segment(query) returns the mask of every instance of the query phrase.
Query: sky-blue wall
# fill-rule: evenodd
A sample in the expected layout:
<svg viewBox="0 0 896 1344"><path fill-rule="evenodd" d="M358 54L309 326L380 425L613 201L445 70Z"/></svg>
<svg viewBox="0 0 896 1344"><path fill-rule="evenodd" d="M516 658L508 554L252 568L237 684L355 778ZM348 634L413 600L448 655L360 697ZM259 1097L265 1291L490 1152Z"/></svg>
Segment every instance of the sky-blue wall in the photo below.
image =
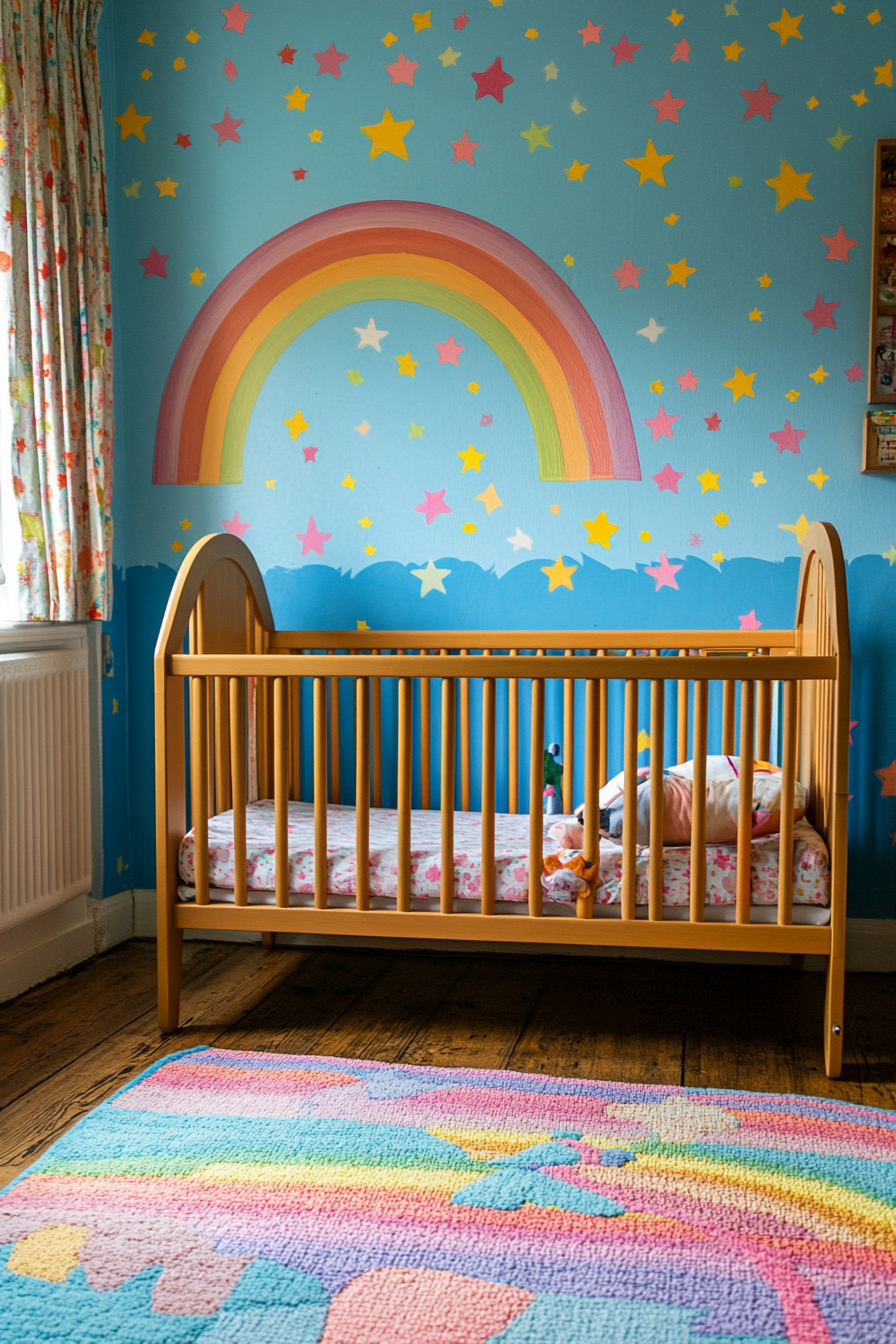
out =
<svg viewBox="0 0 896 1344"><path fill-rule="evenodd" d="M855 665L851 846L851 914L896 916L896 801L875 773L896 758L891 666L896 652L896 477L859 475L868 347L873 142L896 131L896 12L887 4L878 23L863 4L807 6L796 37L778 5L759 0L672 5L624 0L477 0L432 6L429 27L392 0L264 0L238 32L209 0L107 0L103 58L114 294L116 382L116 673L107 784L107 890L153 885L149 656L173 573L192 541L238 514L269 583L278 620L295 626L450 627L736 627L751 613L766 627L791 624L801 518L827 518L839 528L849 564ZM553 267L585 305L606 342L625 389L640 455L642 481L542 482L527 412L506 369L475 332L432 310L392 301L348 307L315 324L286 351L263 387L250 422L240 485L152 486L153 438L162 390L180 341L210 291L254 248L299 220L344 203L375 199L422 200L467 212L509 231ZM409 128L406 159L372 152L362 128L381 122L386 108ZM502 101L476 97L476 80L499 57L512 78ZM625 163L645 156L649 139L666 161L661 187ZM776 209L783 159L806 194ZM412 572L432 560L449 574L425 596ZM311 515L330 540L303 557L299 540ZM451 510L428 523L416 504L441 489ZM144 142L114 122L131 105L146 121ZM333 43L346 56L336 80L314 57ZM582 524L604 513L615 529L605 549ZM550 588L543 570L562 555L572 588ZM435 344L453 336L464 348L457 365L440 363ZM649 572L664 556L681 570L660 590ZM356 332L373 317L382 349L359 348ZM806 315L820 295L835 325L814 327ZM411 86L385 70L402 57L417 64ZM462 134L479 143L472 162L452 160ZM226 108L239 125L239 142L216 136ZM668 462L680 477L676 494L652 479ZM670 121L652 103L667 92L683 103ZM294 441L284 423L299 408L310 428ZM738 370L752 377L753 397L725 387ZM166 276L143 274L151 249L166 257ZM484 455L477 473L457 458L471 443ZM613 274L627 258L639 270L636 288ZM493 485L502 505L488 512L477 496ZM305 112L287 109L287 93L308 93ZM418 360L413 378L400 373L397 355ZM551 144L529 150L531 123ZM589 165L580 181L566 175L573 163ZM850 248L829 247L822 237L855 240ZM532 547L509 544L520 529Z"/></svg>

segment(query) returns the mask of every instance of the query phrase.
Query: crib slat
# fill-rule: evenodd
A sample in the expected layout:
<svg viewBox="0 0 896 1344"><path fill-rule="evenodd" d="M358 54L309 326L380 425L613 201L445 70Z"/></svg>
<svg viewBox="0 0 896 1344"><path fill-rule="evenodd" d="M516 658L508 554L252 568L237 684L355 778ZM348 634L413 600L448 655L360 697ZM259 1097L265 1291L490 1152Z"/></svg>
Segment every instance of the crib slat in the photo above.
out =
<svg viewBox="0 0 896 1344"><path fill-rule="evenodd" d="M782 686L782 764L778 891L778 925L792 925L793 888L794 828L793 812L795 796L797 745L798 707L797 682L785 681Z"/></svg>
<svg viewBox="0 0 896 1344"><path fill-rule="evenodd" d="M528 899L530 916L537 917L543 914L543 808L544 772L545 684L543 679L533 677L531 684L530 768L529 791L529 866Z"/></svg>
<svg viewBox="0 0 896 1344"><path fill-rule="evenodd" d="M471 789L471 734L470 711L470 679L464 676L460 681L460 743L461 765L461 809L465 812L470 811ZM469 654L469 650L463 649L459 651L463 655Z"/></svg>
<svg viewBox="0 0 896 1344"><path fill-rule="evenodd" d="M562 804L564 813L571 814L575 805L573 801L574 770L575 716L575 680L567 677L564 681L563 706L563 762L564 768L562 782ZM567 648L564 655L571 660L574 656L574 649Z"/></svg>
<svg viewBox="0 0 896 1344"><path fill-rule="evenodd" d="M215 812L227 811L231 806L229 727L230 723L227 687L227 679L223 677L216 677L215 682Z"/></svg>
<svg viewBox="0 0 896 1344"><path fill-rule="evenodd" d="M246 781L245 744L245 685L241 678L230 678L229 683L231 789L233 816L234 852L234 882L235 904L244 907L247 903Z"/></svg>
<svg viewBox="0 0 896 1344"><path fill-rule="evenodd" d="M411 878L411 796L412 774L412 683L410 678L400 677L398 683L397 799L397 867L396 910L403 912L410 912Z"/></svg>
<svg viewBox="0 0 896 1344"><path fill-rule="evenodd" d="M517 678L509 678L508 683L508 813L517 814L519 810L519 686ZM518 650L510 649L508 657L513 658L518 656Z"/></svg>
<svg viewBox="0 0 896 1344"><path fill-rule="evenodd" d="M599 683L599 741L600 745L599 762L599 779L601 788L605 785L608 779L609 743L609 731L608 727L609 711L609 685L607 679L601 679ZM597 657L606 657L606 650L598 650Z"/></svg>
<svg viewBox="0 0 896 1344"><path fill-rule="evenodd" d="M757 759L768 762L770 758L771 732L772 683L768 681L758 681L756 685L756 753ZM760 655L767 656L770 652L768 648L759 649Z"/></svg>
<svg viewBox="0 0 896 1344"><path fill-rule="evenodd" d="M688 701L689 681L680 679L677 684L677 763L681 764L687 761L688 757L689 713ZM679 649L679 657L687 657L688 649Z"/></svg>
<svg viewBox="0 0 896 1344"><path fill-rule="evenodd" d="M736 923L750 923L752 863L752 811L754 743L755 693L753 681L741 681L741 708L737 844Z"/></svg>
<svg viewBox="0 0 896 1344"><path fill-rule="evenodd" d="M339 805L341 799L340 742L340 677L330 678L330 801Z"/></svg>
<svg viewBox="0 0 896 1344"><path fill-rule="evenodd" d="M638 704L638 680L629 678L625 684L623 761L624 765L623 832L623 845L621 891L621 916L624 921L635 919L636 891L637 792L638 784L637 770Z"/></svg>
<svg viewBox="0 0 896 1344"><path fill-rule="evenodd" d="M275 845L275 899L277 907L289 907L288 795L289 742L288 735L288 684L285 678L276 677L273 685L274 779Z"/></svg>
<svg viewBox="0 0 896 1344"><path fill-rule="evenodd" d="M256 680L256 739L258 790L258 796L262 799L270 799L273 793L272 782L270 693L269 678L259 676Z"/></svg>
<svg viewBox="0 0 896 1344"><path fill-rule="evenodd" d="M209 863L208 832L209 780L206 766L208 755L208 720L207 715L208 699L206 678L193 676L190 680L191 695L190 734L191 819L194 832L194 874L195 896L197 904L209 904Z"/></svg>
<svg viewBox="0 0 896 1344"><path fill-rule="evenodd" d="M289 730L290 752L290 798L294 801L301 801L301 694L302 680L299 676L289 679Z"/></svg>
<svg viewBox="0 0 896 1344"><path fill-rule="evenodd" d="M358 677L355 682L356 768L356 909L369 910L369 887L370 869L369 865L370 783L370 683L368 678Z"/></svg>
<svg viewBox="0 0 896 1344"><path fill-rule="evenodd" d="M599 874L600 834L599 791L601 787L599 777L601 753L600 712L600 683L594 679L587 679L585 686L585 735L583 845L583 856L587 864L596 866ZM593 918L595 891L576 897L576 918Z"/></svg>
<svg viewBox="0 0 896 1344"><path fill-rule="evenodd" d="M482 688L482 757L481 780L481 914L495 914L496 879L495 856L496 756L496 726L495 721L496 683L494 678L484 678Z"/></svg>
<svg viewBox="0 0 896 1344"><path fill-rule="evenodd" d="M314 888L315 908L327 909L328 862L327 847L327 745L327 679L318 675L313 682L313 757L314 779Z"/></svg>
<svg viewBox="0 0 896 1344"><path fill-rule="evenodd" d="M689 901L691 922L703 922L705 917L706 860L705 838L706 824L706 763L708 736L708 681L696 681L694 686L693 739L693 763Z"/></svg>
<svg viewBox="0 0 896 1344"><path fill-rule="evenodd" d="M431 734L431 721L430 678L419 678L420 707L420 782L421 808L428 811L431 806L431 755L432 751Z"/></svg>
<svg viewBox="0 0 896 1344"><path fill-rule="evenodd" d="M650 723L651 751L650 762L651 770L650 819L648 887L649 915L650 920L663 920L663 868L664 794L663 790L664 746L665 681L657 679L651 681L651 708Z"/></svg>
<svg viewBox="0 0 896 1344"><path fill-rule="evenodd" d="M442 914L453 913L454 909L454 804L455 782L455 683L453 678L443 677L442 684L441 738L441 783L440 796L441 818L441 855L440 910Z"/></svg>
<svg viewBox="0 0 896 1344"><path fill-rule="evenodd" d="M382 679L378 676L372 679L372 730L373 746L372 759L373 781L372 785L373 801L373 806L377 808L382 807L382 780L383 776L382 761ZM382 651L374 649L370 653L379 656Z"/></svg>
<svg viewBox="0 0 896 1344"><path fill-rule="evenodd" d="M736 682L732 680L723 681L722 716L721 755L733 755L735 751L735 740Z"/></svg>
<svg viewBox="0 0 896 1344"><path fill-rule="evenodd" d="M216 766L215 751L217 744L215 702L215 693L216 685L215 678L208 678L206 685L206 694L207 698L206 709L206 740L208 748L206 760L208 809L210 817L220 810L216 805Z"/></svg>

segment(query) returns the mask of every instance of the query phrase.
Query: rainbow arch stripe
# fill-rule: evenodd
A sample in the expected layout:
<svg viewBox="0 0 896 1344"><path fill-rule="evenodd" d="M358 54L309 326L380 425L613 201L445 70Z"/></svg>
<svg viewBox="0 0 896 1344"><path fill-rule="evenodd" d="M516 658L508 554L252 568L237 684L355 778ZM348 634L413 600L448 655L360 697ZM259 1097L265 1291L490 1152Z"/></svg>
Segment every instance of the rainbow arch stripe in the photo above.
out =
<svg viewBox="0 0 896 1344"><path fill-rule="evenodd" d="M486 341L508 369L527 407L535 438L541 480L641 479L640 466L627 403L616 368L590 315L558 275L518 239L480 219L439 206L405 201L375 201L343 206L302 221L269 240L238 264L212 293L195 318L176 355L164 390L157 427L153 479L156 484L212 484L241 482L245 436L258 394L276 361L296 337L325 315L348 304L394 299L431 306L468 325Z"/></svg>

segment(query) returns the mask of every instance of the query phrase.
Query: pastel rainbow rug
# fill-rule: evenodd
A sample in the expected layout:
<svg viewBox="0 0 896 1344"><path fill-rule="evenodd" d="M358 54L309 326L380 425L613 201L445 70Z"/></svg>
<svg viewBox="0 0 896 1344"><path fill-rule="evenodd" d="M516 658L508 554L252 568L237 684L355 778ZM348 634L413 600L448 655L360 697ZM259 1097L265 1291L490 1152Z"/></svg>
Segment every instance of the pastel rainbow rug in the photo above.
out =
<svg viewBox="0 0 896 1344"><path fill-rule="evenodd" d="M892 1344L896 1339L896 1113L801 1097L624 1085L501 1072L407 1067L352 1060L199 1049L166 1058L91 1113L0 1196L0 1340L20 1344L472 1344Z"/></svg>

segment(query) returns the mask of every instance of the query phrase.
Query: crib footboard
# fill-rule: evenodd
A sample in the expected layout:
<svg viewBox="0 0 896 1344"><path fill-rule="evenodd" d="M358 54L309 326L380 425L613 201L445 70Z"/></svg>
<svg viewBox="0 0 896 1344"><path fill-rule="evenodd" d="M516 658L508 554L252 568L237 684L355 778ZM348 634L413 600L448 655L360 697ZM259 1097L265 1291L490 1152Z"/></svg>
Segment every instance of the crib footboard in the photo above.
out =
<svg viewBox="0 0 896 1344"><path fill-rule="evenodd" d="M275 632L259 574L245 545L231 537L206 538L187 556L168 610L156 655L157 777L159 836L160 1017L164 1031L176 1027L180 941L185 928L523 944L825 954L830 966L825 1047L828 1073L839 1072L842 1031L846 762L849 656L841 557L834 529L814 524L806 539L795 630L752 632ZM579 894L574 918L549 918L543 888L545 748L554 739L562 746L564 810L584 802L583 857L589 862L599 855L599 791L611 773L625 772L619 919L594 918L594 888ZM717 752L732 758L739 778L733 923L706 921L706 761ZM777 923L757 923L751 889L754 762L772 760L781 766ZM664 769L685 759L694 761L688 919L671 919L663 898ZM831 921L822 927L796 923L793 914L794 812L799 782L808 789L808 816L830 847ZM496 816L528 812L528 913L502 913L497 893ZM274 905L250 905L246 878L247 810L254 799L274 800ZM412 810L438 810L441 841L438 909L421 909L412 896ZM393 808L398 830L393 908L370 908L370 809ZM328 832L334 803L354 807L356 889L349 909L328 891ZM296 800L313 804L313 906L290 904L289 808ZM456 813L478 813L481 885L475 913L458 890L454 872ZM216 900L209 874L209 818L233 810L233 903ZM638 919L637 790L645 772L651 783L646 915ZM178 849L188 826L193 830L194 900L178 901Z"/></svg>

